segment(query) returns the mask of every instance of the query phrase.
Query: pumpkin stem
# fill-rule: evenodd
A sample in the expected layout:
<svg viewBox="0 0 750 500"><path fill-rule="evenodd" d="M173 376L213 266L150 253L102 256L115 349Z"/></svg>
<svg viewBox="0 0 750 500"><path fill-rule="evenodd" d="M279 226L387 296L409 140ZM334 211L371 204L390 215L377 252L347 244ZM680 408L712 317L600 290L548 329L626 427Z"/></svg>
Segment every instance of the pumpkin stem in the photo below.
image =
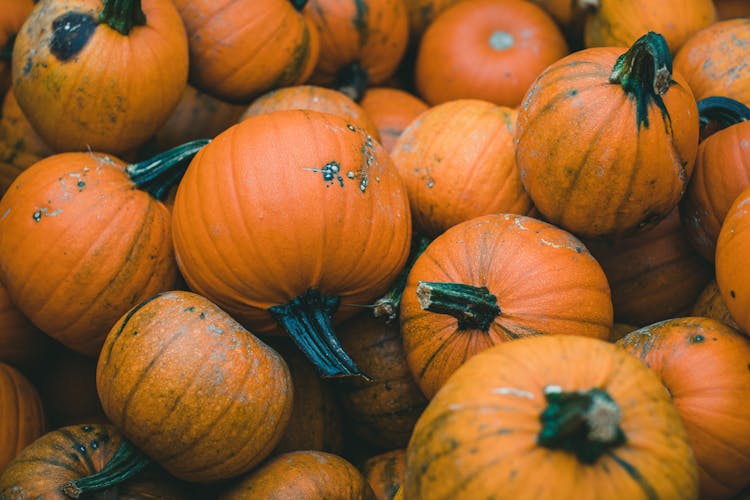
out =
<svg viewBox="0 0 750 500"><path fill-rule="evenodd" d="M542 430L537 437L538 444L551 449L561 449L574 454L582 463L591 464L610 448L623 444L627 440L619 425L621 418L620 408L607 392L598 388L582 391L563 392L558 386L547 386L544 391L548 407L541 413Z"/></svg>
<svg viewBox="0 0 750 500"><path fill-rule="evenodd" d="M345 94L356 102L359 102L362 98L366 89L369 79L369 72L359 64L355 62L343 67L340 71L338 77L338 81L336 86L339 91Z"/></svg>
<svg viewBox="0 0 750 500"><path fill-rule="evenodd" d="M410 253L404 268L398 276L388 291L380 299L376 300L373 306L373 314L375 318L385 317L386 322L391 322L397 317L399 309L401 298L406 285L408 275L415 261L424 251L431 241L428 237L415 234L411 246Z"/></svg>
<svg viewBox="0 0 750 500"><path fill-rule="evenodd" d="M339 305L340 301L339 296L327 296L316 289L310 289L303 295L297 297L282 305L273 306L268 310L275 320L290 336L323 378L337 378L359 376L370 382L372 380L362 373L355 363L344 350L333 330L332 318Z"/></svg>
<svg viewBox="0 0 750 500"><path fill-rule="evenodd" d="M146 25L146 18L141 6L141 0L104 0L102 10L99 15L98 19L100 23L105 23L113 29L124 35L128 35L133 27L138 26Z"/></svg>
<svg viewBox="0 0 750 500"><path fill-rule="evenodd" d="M308 0L290 0L291 3L296 10L300 12L302 11L308 2Z"/></svg>
<svg viewBox="0 0 750 500"><path fill-rule="evenodd" d="M120 446L106 465L99 471L89 476L66 482L60 487L67 497L76 499L86 493L96 492L116 486L137 474L152 461L147 456L127 440L123 440Z"/></svg>
<svg viewBox="0 0 750 500"><path fill-rule="evenodd" d="M618 57L608 81L614 84L620 84L625 92L636 98L638 126L648 127L648 109L652 98L661 111L663 116L668 118L668 113L661 97L668 90L672 80L672 58L666 41L662 35L654 32L649 32L637 40L625 53Z"/></svg>
<svg viewBox="0 0 750 500"><path fill-rule="evenodd" d="M471 285L447 282L419 282L416 291L420 305L425 310L432 312L451 315L458 319L458 329L463 330L475 329L487 332L491 324L501 312L495 295L491 294L486 287L478 287Z"/></svg>
<svg viewBox="0 0 750 500"><path fill-rule="evenodd" d="M601 5L601 0L578 0L578 8L588 12L595 12L599 10Z"/></svg>
<svg viewBox="0 0 750 500"><path fill-rule="evenodd" d="M163 152L147 160L126 166L126 171L137 188L144 190L158 200L162 200L166 195L171 187L177 183L183 176L187 167L186 162L191 159L202 147L209 143L210 139L200 139L186 143Z"/></svg>
<svg viewBox="0 0 750 500"><path fill-rule="evenodd" d="M717 131L750 119L750 108L738 101L727 97L719 96L713 96L699 100L697 103L701 126L706 126L713 122L717 128L713 131Z"/></svg>

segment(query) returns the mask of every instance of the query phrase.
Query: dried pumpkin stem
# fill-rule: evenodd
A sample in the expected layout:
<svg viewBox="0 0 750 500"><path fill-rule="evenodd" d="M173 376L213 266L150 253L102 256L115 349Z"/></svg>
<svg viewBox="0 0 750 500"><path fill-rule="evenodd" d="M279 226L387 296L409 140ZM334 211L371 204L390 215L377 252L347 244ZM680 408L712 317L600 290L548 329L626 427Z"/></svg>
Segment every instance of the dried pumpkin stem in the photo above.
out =
<svg viewBox="0 0 750 500"><path fill-rule="evenodd" d="M290 0L291 3L296 10L301 12L304 8L308 2L308 0Z"/></svg>
<svg viewBox="0 0 750 500"><path fill-rule="evenodd" d="M387 323L395 320L398 314L400 303L406 284L408 275L415 261L424 251L431 241L429 238L416 234L412 241L410 252L404 267L388 291L380 299L376 300L373 306L373 313L374 317L379 318L384 317Z"/></svg>
<svg viewBox="0 0 750 500"><path fill-rule="evenodd" d="M723 129L750 119L750 108L738 101L727 97L719 96L713 96L699 100L697 104L701 126L706 126L710 123L715 123L719 128L717 129Z"/></svg>
<svg viewBox="0 0 750 500"><path fill-rule="evenodd" d="M357 102L361 100L365 92L369 79L369 74L366 68L355 62L345 66L340 70L336 87L338 90Z"/></svg>
<svg viewBox="0 0 750 500"><path fill-rule="evenodd" d="M626 439L622 430L619 426L621 418L620 408L607 392L598 388L582 391L563 392L557 386L550 386L545 389L547 406L540 416L543 428L537 437L537 442L542 446L552 449L560 449L575 454L580 461L587 464L593 463L609 449L623 444Z"/></svg>
<svg viewBox="0 0 750 500"><path fill-rule="evenodd" d="M146 17L141 6L141 0L104 0L102 10L99 15L98 19L100 23L105 23L115 30L124 35L128 35L133 27L138 26L146 25Z"/></svg>
<svg viewBox="0 0 750 500"><path fill-rule="evenodd" d="M294 298L285 304L271 307L269 311L275 320L291 337L299 348L312 364L323 378L338 378L359 376L370 382L371 379L362 373L355 363L344 350L335 334L333 329L332 318L339 305L340 301L339 296L327 296L316 289L310 289L304 295Z"/></svg>
<svg viewBox="0 0 750 500"><path fill-rule="evenodd" d="M147 160L126 166L126 171L137 188L146 191L155 198L160 200L164 198L171 187L177 183L183 176L187 167L187 162L193 158L201 148L211 141L207 139L200 139L186 143L163 152Z"/></svg>
<svg viewBox="0 0 750 500"><path fill-rule="evenodd" d="M416 291L420 305L424 310L442 314L448 314L458 319L458 327L462 330L476 329L487 332L491 324L501 312L496 296L490 293L486 287L479 287L471 285L447 282L419 282Z"/></svg>
<svg viewBox="0 0 750 500"><path fill-rule="evenodd" d="M114 487L139 473L145 467L152 461L147 456L127 440L123 440L120 446L106 465L98 472L86 477L66 482L61 487L64 494L71 498L77 499L84 494L100 491Z"/></svg>

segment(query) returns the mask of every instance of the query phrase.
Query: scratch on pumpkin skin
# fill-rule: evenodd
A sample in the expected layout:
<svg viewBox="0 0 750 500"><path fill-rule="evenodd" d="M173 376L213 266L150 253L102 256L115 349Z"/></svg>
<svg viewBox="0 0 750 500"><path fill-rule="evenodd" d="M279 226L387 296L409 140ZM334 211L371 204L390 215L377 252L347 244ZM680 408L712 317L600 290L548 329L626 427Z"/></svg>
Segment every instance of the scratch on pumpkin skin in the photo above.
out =
<svg viewBox="0 0 750 500"><path fill-rule="evenodd" d="M7 218L7 217L11 212L11 208L8 208L3 214L1 218L0 216L0 220L3 219Z"/></svg>
<svg viewBox="0 0 750 500"><path fill-rule="evenodd" d="M534 394L528 391L520 389L509 387L500 387L498 388L494 388L489 391L493 394L504 395L511 395L525 398L530 399L534 399Z"/></svg>

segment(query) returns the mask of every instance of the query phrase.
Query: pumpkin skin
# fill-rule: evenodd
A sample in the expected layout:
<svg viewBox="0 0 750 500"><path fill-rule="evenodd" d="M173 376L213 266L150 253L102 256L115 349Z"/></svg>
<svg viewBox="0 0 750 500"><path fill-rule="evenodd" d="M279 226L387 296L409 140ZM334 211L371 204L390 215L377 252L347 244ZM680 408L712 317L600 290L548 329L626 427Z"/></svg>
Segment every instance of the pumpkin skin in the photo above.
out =
<svg viewBox="0 0 750 500"><path fill-rule="evenodd" d="M650 498L677 499L697 498L698 474L682 422L659 379L637 360L615 345L594 339L565 335L530 337L492 347L472 358L453 375L430 403L418 422L407 449L404 481L400 490L404 499L432 499L519 498L558 499L563 491L568 498L589 499L599 498L618 499ZM615 402L610 414L619 416L619 428L626 438L623 444L611 443L602 435L602 446L606 451L597 457L585 457L586 443L572 442L572 452L541 444L543 411L550 417L550 405L544 400L557 390L590 392L593 388L603 391ZM539 482L539 478L549 478L552 483ZM608 422L604 429L616 422Z"/></svg>
<svg viewBox="0 0 750 500"><path fill-rule="evenodd" d="M674 69L685 77L697 100L712 96L722 96L732 98L750 107L750 68L746 63L746 48L750 41L750 18L740 18L716 22L691 36L674 57Z"/></svg>
<svg viewBox="0 0 750 500"><path fill-rule="evenodd" d="M602 267L608 280L612 292L615 321L642 326L674 317L687 311L713 275L713 268L693 250L681 225L679 210L674 209L671 213L654 227L614 242L598 241L586 241L586 246Z"/></svg>
<svg viewBox="0 0 750 500"><path fill-rule="evenodd" d="M0 276L12 301L37 327L69 348L86 355L96 356L107 332L122 314L146 297L173 287L176 279L176 267L170 233L170 215L165 206L144 190L138 189L125 171L126 165L119 159L99 153L62 153L42 159L19 175L0 202ZM54 265L44 265L53 254Z"/></svg>
<svg viewBox="0 0 750 500"><path fill-rule="evenodd" d="M731 498L750 483L747 473L750 468L750 411L745 403L750 394L750 340L729 327L713 319L697 317L686 317L664 321L632 332L617 343L627 351L640 359L658 375L669 392L686 428L688 439L696 458L700 475L700 498L722 499Z"/></svg>
<svg viewBox="0 0 750 500"><path fill-rule="evenodd" d="M0 3L0 98L5 95L9 88L11 79L10 74L10 62L12 50L13 40L31 11L35 4L34 0L2 0Z"/></svg>
<svg viewBox="0 0 750 500"><path fill-rule="evenodd" d="M416 96L402 89L386 87L373 87L366 90L364 95L359 103L377 128L381 143L386 151L391 153L397 139L408 125L419 115L428 109L428 105Z"/></svg>
<svg viewBox="0 0 750 500"><path fill-rule="evenodd" d="M612 47L629 46L645 33L651 31L661 33L665 38L671 52L675 54L690 36L717 21L713 0L664 0L657 2L646 0L584 0L587 10L584 31L584 47Z"/></svg>
<svg viewBox="0 0 750 500"><path fill-rule="evenodd" d="M704 288L696 300L690 312L691 316L707 317L719 321L736 330L742 332L742 331L732 317L722 296L715 279L713 279Z"/></svg>
<svg viewBox="0 0 750 500"><path fill-rule="evenodd" d="M21 369L30 369L46 358L49 353L51 345L50 339L39 330L12 304L4 286L0 282L0 362L7 363Z"/></svg>
<svg viewBox="0 0 750 500"><path fill-rule="evenodd" d="M518 0L470 0L460 2L440 14L424 33L419 46L414 71L417 93L431 105L466 98L485 100L501 106L517 107L531 83L547 66L569 53L567 44L559 28L544 10L530 2Z"/></svg>
<svg viewBox="0 0 750 500"><path fill-rule="evenodd" d="M374 495L366 480L358 470L345 459L333 454L317 451L298 451L280 455L273 458L247 476L228 488L219 496L220 500L261 499L278 500L289 498L304 500L312 500L326 498L337 498L351 500L375 500Z"/></svg>
<svg viewBox="0 0 750 500"><path fill-rule="evenodd" d="M0 406L3 416L0 426L0 473L18 453L44 433L46 429L45 416L41 401L37 390L27 378L18 370L7 364L0 362Z"/></svg>
<svg viewBox="0 0 750 500"><path fill-rule="evenodd" d="M408 276L400 307L400 322L407 362L417 383L428 398L432 398L453 372L469 358L493 345L529 335L566 334L607 339L614 323L609 285L600 266L581 242L567 232L539 220L519 215L502 214L479 217L456 225L435 239L416 260ZM499 311L487 316L485 325L424 309L424 290L419 286L421 282L460 284L486 288ZM483 312L478 308L478 312L466 316L480 317ZM434 289L431 299L437 301Z"/></svg>
<svg viewBox="0 0 750 500"><path fill-rule="evenodd" d="M618 238L654 224L668 215L681 199L691 175L698 145L699 125L697 106L687 83L678 72L668 72L670 57L662 37L650 32L629 49L611 47L585 49L574 53L550 65L536 80L527 93L519 110L516 133L516 161L524 185L536 207L546 220L584 238L607 236ZM659 79L654 79L653 59L647 55L647 49L659 54ZM660 96L652 90L652 85L660 82L665 85L658 85ZM611 77L625 84L609 83Z"/></svg>
<svg viewBox="0 0 750 500"><path fill-rule="evenodd" d="M210 482L240 475L256 465L271 452L280 439L289 420L292 407L292 383L287 365L278 353L260 341L210 301L192 292L174 291L160 294L142 302L122 317L109 332L97 365L97 389L105 414L132 442L175 477L193 482Z"/></svg>
<svg viewBox="0 0 750 500"><path fill-rule="evenodd" d="M187 37L178 13L170 0L142 0L142 11L145 16L145 25L136 25L124 36L105 22L96 21L105 3L112 4L112 0L56 0L39 3L25 23L15 42L12 67L13 89L19 104L34 128L49 146L58 151L91 150L119 154L135 149L146 141L167 119L179 100L187 82L188 60ZM119 4L126 9L137 2ZM44 82L57 82L53 86Z"/></svg>
<svg viewBox="0 0 750 500"><path fill-rule="evenodd" d="M430 237L435 237L456 224L480 216L493 213L513 213L531 215L533 205L522 184L515 162L514 136L517 113L514 109L494 105L490 102L474 99L459 99L434 106L410 123L394 145L391 156L407 188L415 230Z"/></svg>
<svg viewBox="0 0 750 500"><path fill-rule="evenodd" d="M405 466L405 449L397 449L371 457L364 463L361 469L363 474L367 480L374 493L377 500L393 500L395 495L403 481L404 470Z"/></svg>
<svg viewBox="0 0 750 500"><path fill-rule="evenodd" d="M192 85L218 98L234 103L248 103L254 97L274 88L303 83L309 77L318 59L320 47L320 40L317 29L293 6L296 2L288 0L233 0L222 2L211 0L174 0L175 4L185 24L188 35L190 54L190 81Z"/></svg>

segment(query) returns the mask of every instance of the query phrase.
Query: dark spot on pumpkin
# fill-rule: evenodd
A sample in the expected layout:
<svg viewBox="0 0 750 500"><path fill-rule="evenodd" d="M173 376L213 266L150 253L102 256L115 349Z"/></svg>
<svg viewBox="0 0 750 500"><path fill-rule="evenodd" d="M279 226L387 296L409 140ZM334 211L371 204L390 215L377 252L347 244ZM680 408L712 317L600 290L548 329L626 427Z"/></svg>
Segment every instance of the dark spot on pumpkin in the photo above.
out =
<svg viewBox="0 0 750 500"><path fill-rule="evenodd" d="M94 440L92 440L89 445L91 449L95 450L98 449L99 445L98 441Z"/></svg>
<svg viewBox="0 0 750 500"><path fill-rule="evenodd" d="M81 444L77 444L79 445L74 445L74 449L80 453L82 454L86 454L87 451L85 446Z"/></svg>
<svg viewBox="0 0 750 500"><path fill-rule="evenodd" d="M578 254L582 254L583 252L583 248L580 246L576 246L578 245L574 246L574 249Z"/></svg>
<svg viewBox="0 0 750 500"><path fill-rule="evenodd" d="M730 290L730 295L732 299L736 298L736 294L734 290Z"/></svg>
<svg viewBox="0 0 750 500"><path fill-rule="evenodd" d="M27 59L23 69L24 76L28 76L33 66L33 62L31 58L32 57L27 57Z"/></svg>
<svg viewBox="0 0 750 500"><path fill-rule="evenodd" d="M42 216L42 212L38 210L34 212L32 216L35 221L38 222L41 220Z"/></svg>
<svg viewBox="0 0 750 500"><path fill-rule="evenodd" d="M76 12L68 12L55 19L52 23L52 36L49 43L50 52L60 61L65 62L75 57L84 47L88 42L93 34L98 24L97 20L92 15Z"/></svg>
<svg viewBox="0 0 750 500"><path fill-rule="evenodd" d="M705 341L705 337L703 335L699 334L695 335L690 337L690 343L701 343Z"/></svg>
<svg viewBox="0 0 750 500"><path fill-rule="evenodd" d="M578 94L578 90L576 89L572 89L567 93L568 97L573 97L577 95Z"/></svg>
<svg viewBox="0 0 750 500"><path fill-rule="evenodd" d="M351 131L356 131L356 129L353 125L349 124L346 124L347 128Z"/></svg>
<svg viewBox="0 0 750 500"><path fill-rule="evenodd" d="M92 431L93 429L92 427L88 425L85 425L81 427L81 429L82 431L87 433Z"/></svg>
<svg viewBox="0 0 750 500"><path fill-rule="evenodd" d="M85 181L81 180L78 180L76 185L79 189L79 192L81 192L86 185Z"/></svg>
<svg viewBox="0 0 750 500"><path fill-rule="evenodd" d="M310 35L307 25L305 25L301 41L295 46L291 57L287 65L284 67L272 86L274 88L287 86L295 84L304 70L310 57L311 50Z"/></svg>
<svg viewBox="0 0 750 500"><path fill-rule="evenodd" d="M200 319L205 319L206 317L205 313L203 312L202 311L199 315Z"/></svg>
<svg viewBox="0 0 750 500"><path fill-rule="evenodd" d="M186 308L185 308L183 312L194 312L195 310L195 306L190 306Z"/></svg>
<svg viewBox="0 0 750 500"><path fill-rule="evenodd" d="M354 0L356 10L355 15L352 21L353 25L359 36L359 42L360 46L364 46L367 42L369 37L369 25L367 20L369 13L369 7L366 0Z"/></svg>
<svg viewBox="0 0 750 500"><path fill-rule="evenodd" d="M132 336L137 336L139 332L136 330L135 329L132 333Z"/></svg>
<svg viewBox="0 0 750 500"><path fill-rule="evenodd" d="M101 432L96 435L96 439L101 443L106 443L110 441L110 436L104 433L101 433Z"/></svg>

